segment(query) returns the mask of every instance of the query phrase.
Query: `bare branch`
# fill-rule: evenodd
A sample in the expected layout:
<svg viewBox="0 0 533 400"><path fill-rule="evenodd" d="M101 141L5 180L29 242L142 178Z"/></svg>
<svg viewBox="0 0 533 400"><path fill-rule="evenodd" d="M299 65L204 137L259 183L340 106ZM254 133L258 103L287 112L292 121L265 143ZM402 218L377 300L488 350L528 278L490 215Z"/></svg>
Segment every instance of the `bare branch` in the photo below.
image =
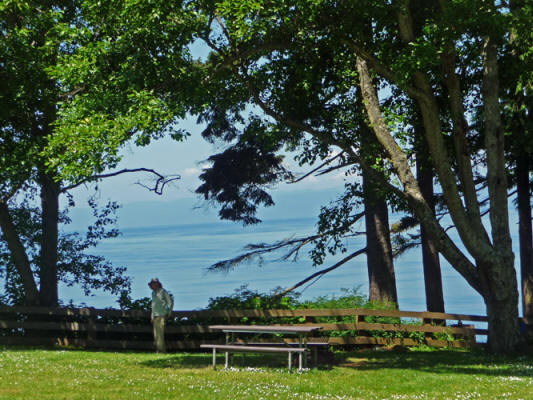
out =
<svg viewBox="0 0 533 400"><path fill-rule="evenodd" d="M327 160L317 167L307 173L301 177L297 179L295 179L289 182L291 184L299 182L306 178L330 163L339 157L344 153L344 150L340 152L340 153L333 157ZM324 173L319 173L322 174Z"/></svg>
<svg viewBox="0 0 533 400"><path fill-rule="evenodd" d="M324 175L336 170L350 166L354 165L354 162L344 162L346 163L339 164L335 166L330 167L319 172L316 176L319 176Z"/></svg>
<svg viewBox="0 0 533 400"><path fill-rule="evenodd" d="M351 254L343 259L332 266L319 271L314 273L303 280L290 287L285 289L276 295L280 297L285 295L290 292L316 277L321 276L341 266L352 259L361 254L366 253L367 249L365 248L359 250Z"/></svg>
<svg viewBox="0 0 533 400"><path fill-rule="evenodd" d="M157 176L155 183L152 187L150 187L139 182L136 183L146 188L149 190L154 192L159 195L162 195L165 185L173 181L181 179L181 176L177 174L173 175L165 176L152 169L144 168L136 168L134 169L124 169L110 173L104 174L95 175L74 184L61 188L60 192L63 193L68 191L81 185L99 180L105 178L112 177L127 173L146 172L150 173Z"/></svg>
<svg viewBox="0 0 533 400"><path fill-rule="evenodd" d="M206 269L210 272L221 271L227 273L241 263L250 261L256 257L260 257L260 265L262 262L262 255L268 253L274 252L283 248L293 246L289 251L277 260L287 261L291 258L296 259L301 248L315 240L335 233L334 229L329 231L296 239L285 239L277 241L271 244L262 243L256 244L248 244L245 248L252 251L250 251L230 259L219 261ZM364 216L364 211L349 217L351 218L350 225L352 225ZM342 236L346 238L367 234L364 232L356 232Z"/></svg>
<svg viewBox="0 0 533 400"><path fill-rule="evenodd" d="M282 259L287 259L302 247L312 241L325 235L326 234L316 234L318 235L313 235L302 238L292 239L284 239L271 244L259 243L261 244L250 244L245 247L249 249L253 250L245 253L231 259L220 261L207 268L208 271L222 271L227 272L239 264L257 257L259 257L263 254L272 252L288 246L296 246L296 250L292 248L288 255L282 256Z"/></svg>

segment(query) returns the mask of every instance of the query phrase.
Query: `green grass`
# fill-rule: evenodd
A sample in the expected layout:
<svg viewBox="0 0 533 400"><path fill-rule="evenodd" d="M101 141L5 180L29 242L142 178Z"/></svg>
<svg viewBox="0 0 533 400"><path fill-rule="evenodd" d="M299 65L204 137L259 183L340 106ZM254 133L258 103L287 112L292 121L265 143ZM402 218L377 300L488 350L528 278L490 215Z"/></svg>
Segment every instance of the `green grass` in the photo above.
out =
<svg viewBox="0 0 533 400"><path fill-rule="evenodd" d="M211 355L203 353L156 354L135 352L96 352L76 350L48 350L0 347L0 399L246 399L445 399L533 399L533 357L497 357L478 352L444 350L436 351L372 351L345 353L336 353L336 364L299 373L287 373L284 356L247 354L244 367L242 356L235 355L235 369L213 371L210 367Z"/></svg>

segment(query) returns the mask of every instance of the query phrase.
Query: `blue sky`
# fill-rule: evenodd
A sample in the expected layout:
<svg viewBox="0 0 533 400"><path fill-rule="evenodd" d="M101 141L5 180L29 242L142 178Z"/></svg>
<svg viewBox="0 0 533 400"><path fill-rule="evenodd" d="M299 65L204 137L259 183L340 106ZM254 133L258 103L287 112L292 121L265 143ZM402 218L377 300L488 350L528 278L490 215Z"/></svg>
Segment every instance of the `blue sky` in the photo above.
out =
<svg viewBox="0 0 533 400"><path fill-rule="evenodd" d="M154 141L148 146L140 148L131 143L122 150L123 159L116 169L144 167L154 169L163 174L181 174L181 179L170 184L160 196L135 183L139 181L149 184L151 178L150 174L127 174L102 180L98 185L101 203L111 200L119 202L123 206L120 212L119 225L123 227L138 227L174 223L217 222L216 210L210 209L194 192L200 183L198 176L206 165L205 161L210 155L223 150L221 146L213 145L204 140L200 134L202 126L196 125L194 117L184 121L181 126L191 131L192 135L183 142L177 142L169 138L165 138ZM340 172L321 177L311 176L296 184L282 183L272 190L276 206L260 211L260 217L269 219L312 217L316 216L321 205L335 198L343 189L343 174ZM70 228L78 229L86 225L89 219L86 198L93 193L93 185L79 187L73 192L77 206L73 211L74 222ZM312 168L299 168L289 153L286 157L286 164L295 172L305 173Z"/></svg>

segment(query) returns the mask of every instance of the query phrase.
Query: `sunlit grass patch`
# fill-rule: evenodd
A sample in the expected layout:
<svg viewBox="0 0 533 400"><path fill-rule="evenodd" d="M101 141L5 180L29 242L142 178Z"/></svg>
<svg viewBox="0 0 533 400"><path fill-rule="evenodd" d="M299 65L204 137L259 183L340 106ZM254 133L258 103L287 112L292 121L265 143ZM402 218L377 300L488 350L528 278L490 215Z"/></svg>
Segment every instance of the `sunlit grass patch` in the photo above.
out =
<svg viewBox="0 0 533 400"><path fill-rule="evenodd" d="M243 358L237 355L233 367L228 370L219 369L214 372L211 367L211 353L182 353L160 354L133 352L107 352L66 350L0 349L0 399L222 399L315 399L319 400L350 399L428 399L530 399L533 391L533 359L529 357L495 357L479 352L441 350L429 352L419 351L396 352L391 351L340 352L335 354L336 362L300 373L287 371L285 357L264 357L258 354L247 355Z"/></svg>

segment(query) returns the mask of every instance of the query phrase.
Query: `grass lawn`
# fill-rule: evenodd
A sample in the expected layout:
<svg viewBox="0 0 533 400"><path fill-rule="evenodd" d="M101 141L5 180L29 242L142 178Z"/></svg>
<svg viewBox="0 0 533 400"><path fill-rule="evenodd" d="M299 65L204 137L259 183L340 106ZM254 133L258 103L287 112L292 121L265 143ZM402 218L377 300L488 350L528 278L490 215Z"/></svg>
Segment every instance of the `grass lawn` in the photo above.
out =
<svg viewBox="0 0 533 400"><path fill-rule="evenodd" d="M0 347L0 399L246 399L429 399L533 399L533 357L497 357L478 352L444 350L436 351L411 350L402 352L388 351L374 351L337 353L335 365L325 366L300 373L287 373L284 356L247 354L244 367L241 355L235 355L235 368L227 371L221 369L214 371L210 368L211 354L201 353L156 354L136 352L107 352L72 350L52 350ZM223 355L219 361L223 366Z"/></svg>

